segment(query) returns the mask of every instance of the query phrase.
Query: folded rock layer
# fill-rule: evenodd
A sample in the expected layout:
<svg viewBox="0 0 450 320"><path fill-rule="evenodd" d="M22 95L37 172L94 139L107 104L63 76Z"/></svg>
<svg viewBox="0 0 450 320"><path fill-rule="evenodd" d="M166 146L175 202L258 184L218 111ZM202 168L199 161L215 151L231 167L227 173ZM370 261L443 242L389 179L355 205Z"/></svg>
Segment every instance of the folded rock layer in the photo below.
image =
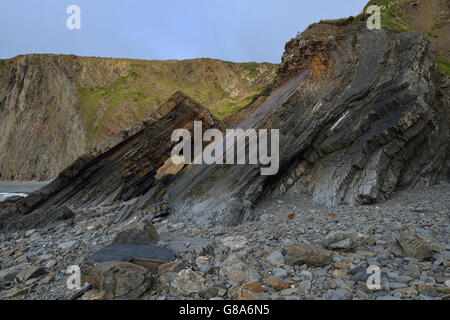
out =
<svg viewBox="0 0 450 320"><path fill-rule="evenodd" d="M265 197L275 196L288 192L301 192L310 195L316 202L330 207L342 204L368 204L388 198L397 190L423 184L431 184L444 177L448 169L449 149L448 86L442 86L443 79L434 62L436 52L432 44L423 36L410 32L399 33L387 30L369 30L360 23L351 22L337 25L316 24L297 37L288 42L272 92L251 116L237 126L242 129L280 129L279 170L275 176L261 176L261 165L193 165L164 176L161 172L172 172L166 161L174 144L169 141L173 129L185 127L192 130L193 120L202 120L204 130L211 127L222 128L221 124L202 108L180 93L170 103L174 107L157 122L143 123L143 129L105 152L80 158L60 175L51 185L19 202L14 207L7 209L0 221L6 228L33 227L50 222L61 206L67 206L73 210L89 207L115 205L112 209L122 213L144 210L164 200L173 214L190 223L208 225L234 225L253 218L252 207Z"/></svg>
<svg viewBox="0 0 450 320"><path fill-rule="evenodd" d="M162 175L158 178L154 176L171 155L171 151L176 143L171 141L172 132L177 129L184 128L193 132L194 121L203 121L203 131L211 127L221 128L221 123L204 108L182 93L178 91L160 111L159 120L144 122L121 134L125 136L123 141L112 139L111 148L105 152L97 151L82 156L66 169L49 185L25 198L17 201L13 207L5 209L0 213L1 224L8 229L39 227L61 220L61 213L65 207L71 208L76 212L88 208L104 207L119 203L122 208L122 203L132 200L134 210L138 206L145 207L145 198L143 203L136 203L137 199L151 189L162 190L153 194L152 201L162 201L164 186L173 174ZM135 133L128 137L130 132Z"/></svg>
<svg viewBox="0 0 450 320"><path fill-rule="evenodd" d="M251 217L251 207L266 195L275 195L294 190L308 194L318 203L328 206L366 204L389 198L398 189L433 183L443 177L449 152L448 88L440 89L441 75L435 65L435 50L432 44L422 36L411 32L399 33L386 30L370 30L360 25L329 26L325 30L320 24L287 43L274 91L257 111L240 125L241 128L275 128L280 130L280 170L276 176L260 176L260 165L234 166L197 166L182 176L168 192L172 210L185 216L186 220L207 223L221 222L227 225L233 225Z"/></svg>

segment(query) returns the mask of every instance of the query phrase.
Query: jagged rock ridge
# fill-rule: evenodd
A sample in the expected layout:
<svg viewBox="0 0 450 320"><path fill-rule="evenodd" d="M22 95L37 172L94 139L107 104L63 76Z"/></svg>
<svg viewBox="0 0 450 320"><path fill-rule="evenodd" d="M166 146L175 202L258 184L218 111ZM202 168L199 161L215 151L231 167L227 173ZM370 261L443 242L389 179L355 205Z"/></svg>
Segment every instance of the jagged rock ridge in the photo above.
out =
<svg viewBox="0 0 450 320"><path fill-rule="evenodd" d="M210 59L155 61L82 57L70 55L47 55L33 54L0 61L0 180L15 180L20 181L37 180L44 181L53 179L66 167L91 148L97 148L104 140L137 121L146 119L177 90L182 90L201 103L213 113L223 118L249 103L253 97L273 81L277 66L269 63L234 63Z"/></svg>
<svg viewBox="0 0 450 320"><path fill-rule="evenodd" d="M318 24L288 42L272 93L239 128L280 128L280 170L276 176L260 176L260 165L193 165L177 171L163 184L131 179L126 175L113 181L114 194L102 189L109 183L87 176L61 174L59 180L67 184L61 191L47 197L46 203L35 202L33 194L8 211L9 218L18 221L16 214L31 214L27 221L39 221L40 216L65 204L77 208L116 202L118 215L149 208L164 199L169 205L171 213L190 223L235 225L253 217L252 208L264 198L287 192L301 192L310 195L315 202L329 206L344 204L368 204L388 198L397 190L423 184L431 184L444 177L449 153L448 87L441 85L444 81L434 62L436 52L432 43L422 36L411 32L401 33L385 30L369 30L355 20L340 25ZM97 165L86 166L83 173L112 164L122 169L128 149L120 145L93 160ZM150 154L145 152L134 157L154 167L150 172L136 165L134 175L156 174L156 169L164 166L168 153ZM171 112L173 122L183 115ZM124 146L130 146L131 137L124 141ZM161 140L158 148L170 145ZM212 121L209 125L221 127L219 123ZM8 228L19 227L19 224L11 224ZM27 202L26 210L19 209ZM158 121L153 126L162 126Z"/></svg>

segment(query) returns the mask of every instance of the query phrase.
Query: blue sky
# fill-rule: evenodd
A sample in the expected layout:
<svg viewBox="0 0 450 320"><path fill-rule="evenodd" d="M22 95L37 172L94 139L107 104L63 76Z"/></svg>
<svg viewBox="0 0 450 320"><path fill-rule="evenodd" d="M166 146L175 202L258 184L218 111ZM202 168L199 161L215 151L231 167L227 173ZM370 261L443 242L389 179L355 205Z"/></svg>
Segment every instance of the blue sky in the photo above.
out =
<svg viewBox="0 0 450 320"><path fill-rule="evenodd" d="M279 63L286 42L309 25L322 19L335 19L359 14L368 0L226 0L72 0L2 0L0 15L0 58L10 58L20 54L39 53L72 54L84 56L115 57L146 59L186 59L204 57L240 62L254 61ZM81 30L68 30L65 22L69 16L66 12L67 7L73 4L81 7Z"/></svg>

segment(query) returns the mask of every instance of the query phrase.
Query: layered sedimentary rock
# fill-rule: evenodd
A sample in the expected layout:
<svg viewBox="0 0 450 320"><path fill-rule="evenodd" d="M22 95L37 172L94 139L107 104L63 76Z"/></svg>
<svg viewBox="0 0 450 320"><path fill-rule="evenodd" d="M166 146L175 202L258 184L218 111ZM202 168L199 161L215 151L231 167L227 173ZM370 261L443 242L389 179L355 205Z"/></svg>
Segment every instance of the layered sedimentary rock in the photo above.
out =
<svg viewBox="0 0 450 320"><path fill-rule="evenodd" d="M171 155L171 151L176 142L171 141L172 132L177 129L184 128L192 131L194 120L202 121L204 130L212 127L221 128L221 123L204 108L182 93L178 91L159 111L160 115L156 115L157 121L150 120L137 124L132 128L119 133L124 139L113 138L107 145L112 147L105 152L100 149L87 154L79 158L70 166L60 173L57 179L42 189L21 200L17 201L13 207L6 209L1 213L1 224L7 229L39 227L61 220L61 214L67 206L76 212L85 208L118 204L122 208L124 203L132 199L133 211L138 207L146 208L148 203L139 197L152 189L152 201L162 201L164 192L154 191L162 189L168 182L174 174L162 174L160 169Z"/></svg>
<svg viewBox="0 0 450 320"><path fill-rule="evenodd" d="M47 181L53 179L65 168L90 149L99 147L108 138L137 121L144 121L177 90L182 90L201 103L212 112L224 117L248 102L273 80L278 65L266 63L234 63L210 59L155 61L82 57L71 55L51 55L31 54L4 60L0 59L0 180L12 180L23 181L34 180Z"/></svg>
<svg viewBox="0 0 450 320"><path fill-rule="evenodd" d="M173 171L168 159L171 147L170 134L176 128L192 128L194 120L203 120L203 129L222 126L209 114L184 96L169 113L158 121L144 124L144 129L104 153L81 158L63 172L54 183L8 209L1 220L5 229L41 225L51 220L52 214L62 206L77 210L90 207L107 206L121 216L150 208L162 202L169 207L171 213L190 223L235 225L253 218L252 208L263 198L289 192L300 192L310 195L315 202L328 206L344 204L368 204L388 198L398 189L433 183L444 177L449 153L448 87L435 65L435 50L432 44L422 36L411 32L401 33L384 30L369 30L357 20L341 24L316 24L286 44L286 48L272 92L251 116L236 127L243 129L280 129L279 169L277 174L269 176L261 175L261 165L192 165Z"/></svg>

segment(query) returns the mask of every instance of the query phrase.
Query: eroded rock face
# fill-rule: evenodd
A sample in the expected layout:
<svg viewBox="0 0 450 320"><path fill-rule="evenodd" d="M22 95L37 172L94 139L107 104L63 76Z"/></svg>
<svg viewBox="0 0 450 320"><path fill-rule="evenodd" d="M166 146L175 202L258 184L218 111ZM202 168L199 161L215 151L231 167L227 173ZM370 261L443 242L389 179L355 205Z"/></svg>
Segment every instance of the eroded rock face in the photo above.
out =
<svg viewBox="0 0 450 320"><path fill-rule="evenodd" d="M54 179L66 167L89 150L101 150L109 145L105 140L117 133L121 142L125 133L119 130L129 127L138 119L147 119L159 106L158 98L163 102L176 91L189 87L194 93L193 98L204 102L206 107L217 112L226 106L230 101L237 103L256 94L272 81L276 73L277 65L267 63L241 64L211 59L199 59L179 61L148 61L142 60L81 57L69 55L31 54L0 61L0 180L13 180L24 181L35 180L46 181ZM147 88L143 90L135 88ZM146 103L142 104L144 98Z"/></svg>
<svg viewBox="0 0 450 320"><path fill-rule="evenodd" d="M254 114L237 127L244 128L280 128L280 170L276 176L260 176L260 165L234 166L213 165L196 166L180 177L168 191L170 207L188 221L213 224L224 221L228 224L235 224L246 220L252 213L247 209L268 195L277 195L287 192L299 192L309 194L315 202L331 207L343 204L368 204L388 198L397 190L423 184L430 184L442 178L449 147L448 100L437 85L440 75L434 64L435 52L432 44L422 36L412 33L397 33L386 30L368 30L364 27L357 28L336 32L335 36L323 37L310 30L287 44L276 88ZM236 205L222 211L223 204L229 201L240 203L239 209Z"/></svg>

